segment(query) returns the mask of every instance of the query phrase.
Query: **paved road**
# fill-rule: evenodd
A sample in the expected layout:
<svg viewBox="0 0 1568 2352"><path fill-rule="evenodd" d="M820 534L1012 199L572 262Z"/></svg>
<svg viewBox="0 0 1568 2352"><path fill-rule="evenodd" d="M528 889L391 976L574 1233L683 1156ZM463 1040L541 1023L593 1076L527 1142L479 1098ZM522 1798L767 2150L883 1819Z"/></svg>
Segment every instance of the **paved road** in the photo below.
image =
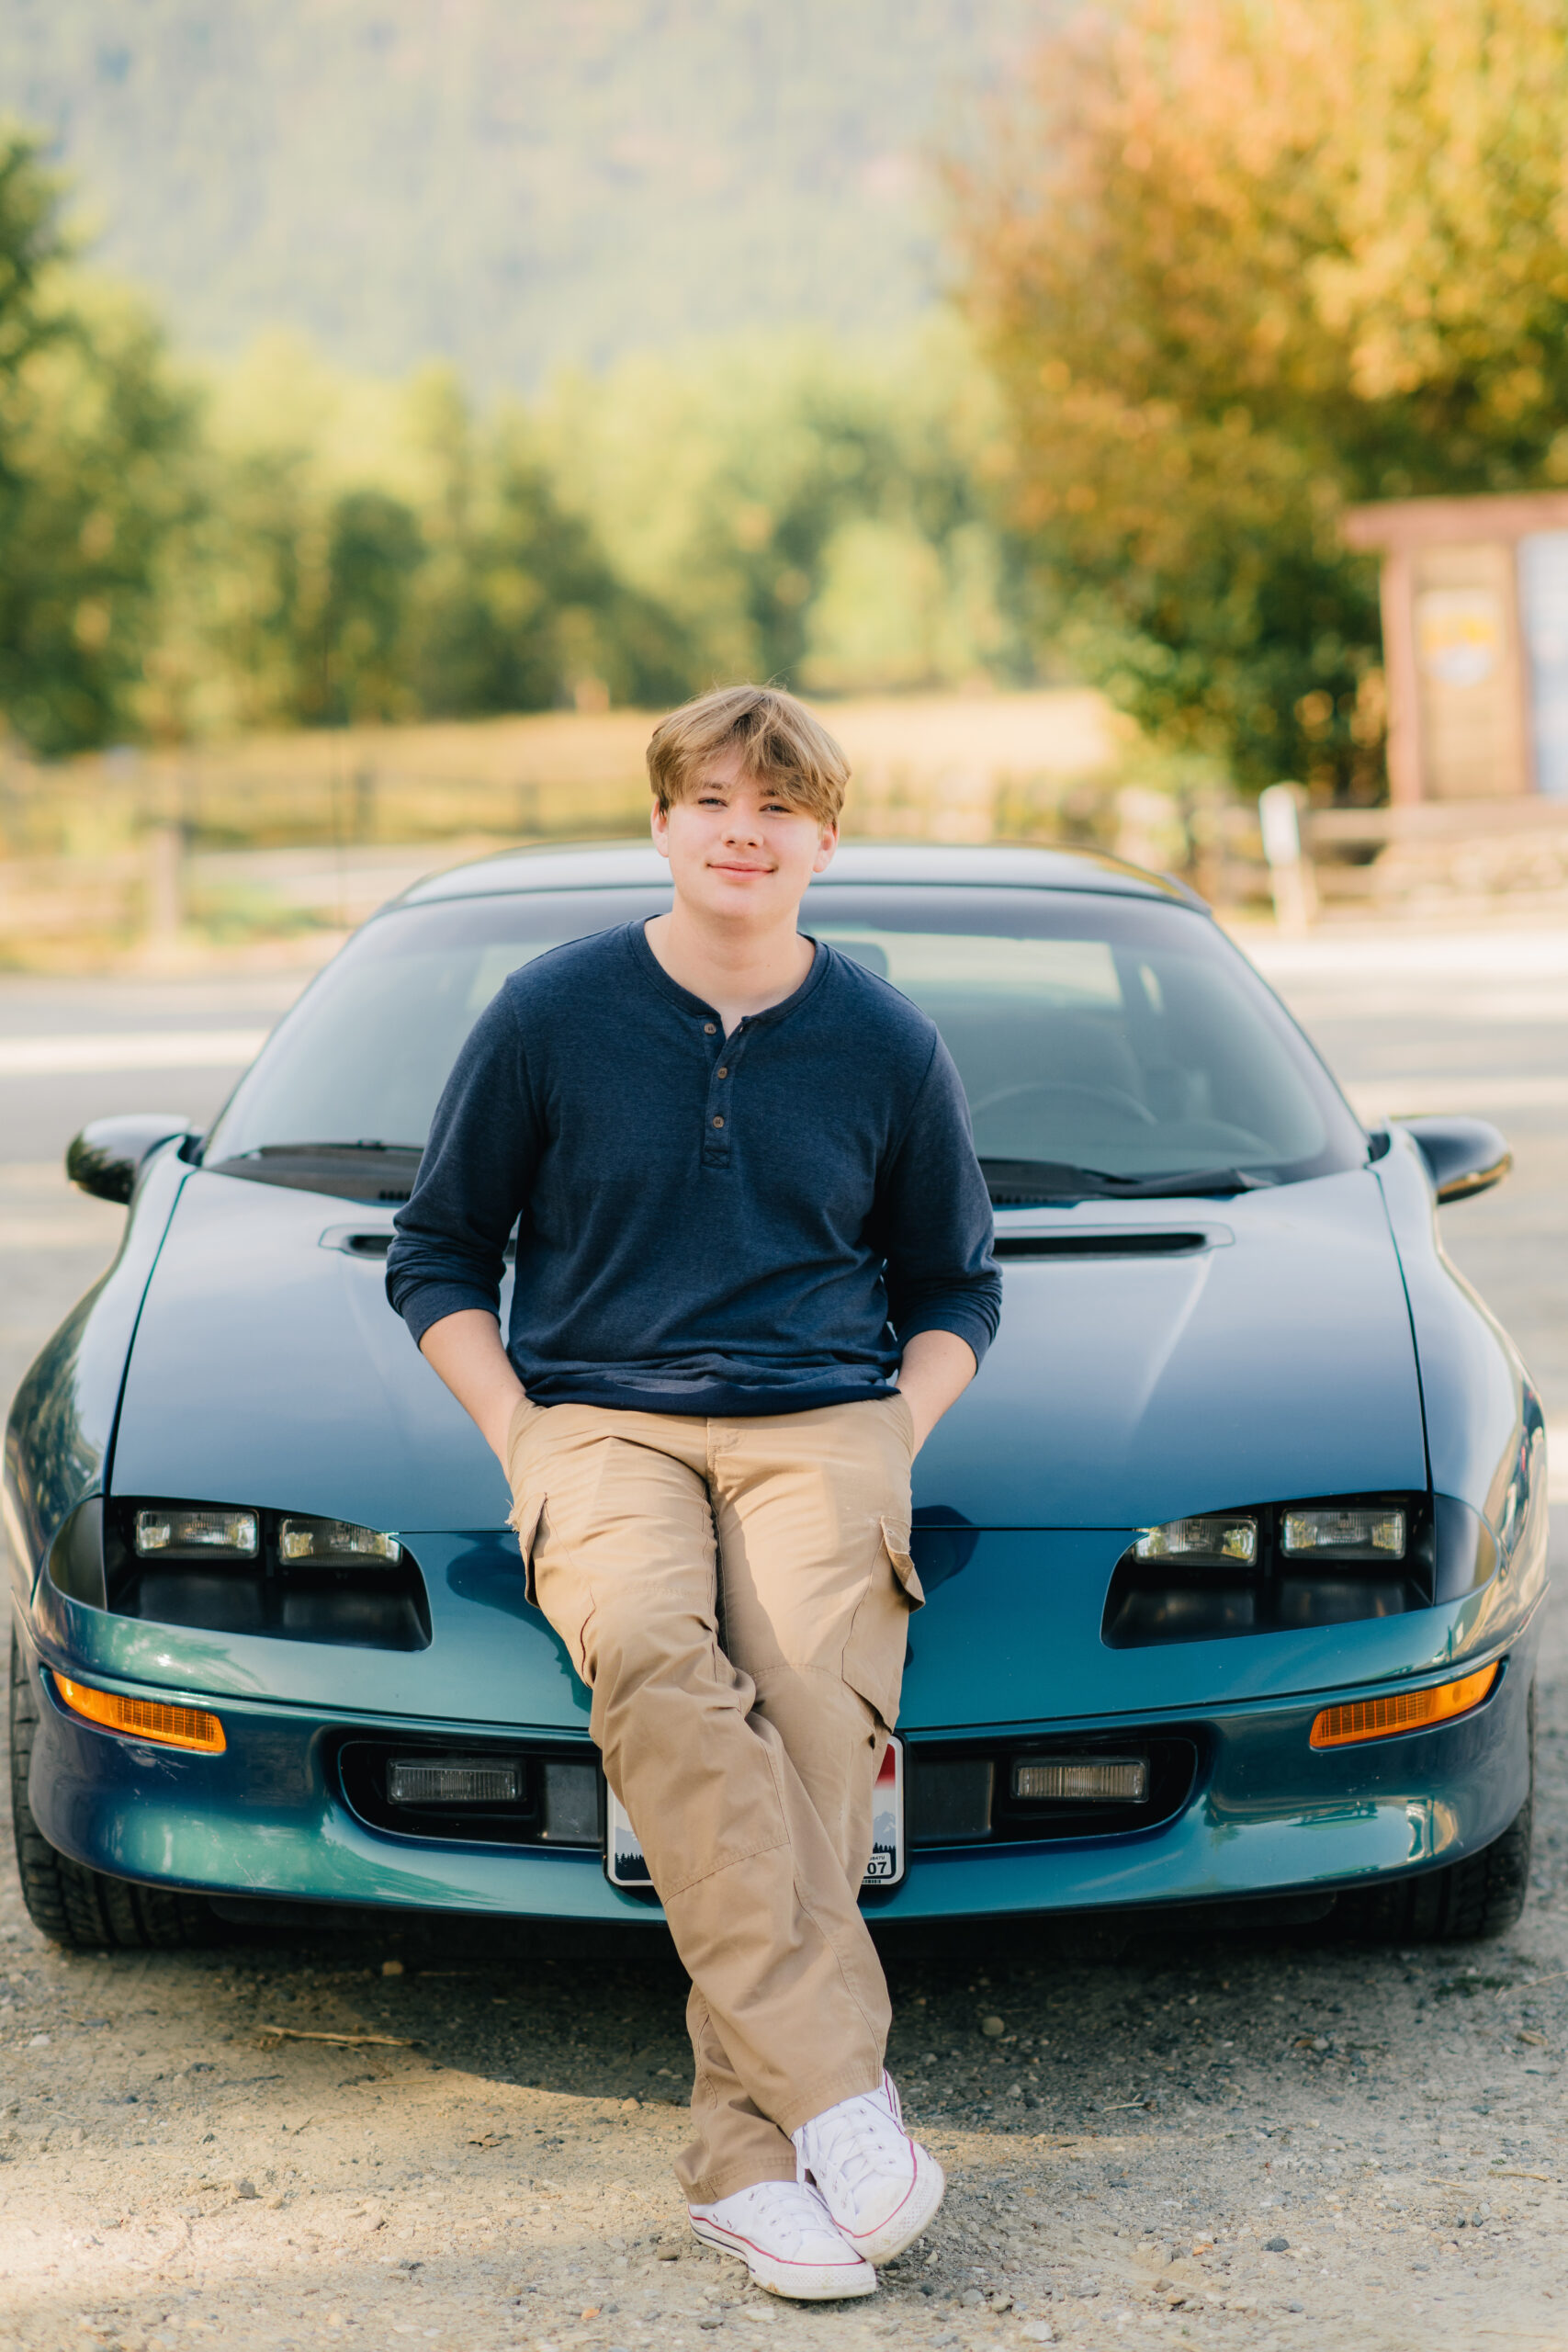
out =
<svg viewBox="0 0 1568 2352"><path fill-rule="evenodd" d="M954 2181L944 2216L867 2307L828 2315L770 2307L682 2235L667 2168L688 2078L677 1974L662 1957L590 1968L536 1951L527 1965L468 1936L68 1961L33 1935L6 1865L0 1907L0 2347L99 2342L153 2352L204 2340L271 2346L409 2339L475 2352L496 2346L856 2346L886 2335L931 2346L1214 2344L1253 2351L1568 2346L1568 2144L1560 2095L1568 2028L1568 1657L1553 1633L1542 1695L1541 1813L1535 1895L1519 1930L1497 1947L1394 1953L1258 1939L1140 1951L1113 1965L1010 1940L897 1956L894 2067ZM1507 1186L1444 1215L1450 1249L1519 1339L1568 1441L1568 935L1503 930L1459 936L1258 940L1258 956L1367 1110L1475 1109L1505 1125L1518 1164ZM0 1389L5 1390L113 1246L119 1214L66 1192L58 1157L72 1130L93 1113L169 1103L198 1119L218 1106L240 1056L293 993L289 977L153 984L0 981ZM356 2046L293 2037L323 2034L383 2037Z"/></svg>

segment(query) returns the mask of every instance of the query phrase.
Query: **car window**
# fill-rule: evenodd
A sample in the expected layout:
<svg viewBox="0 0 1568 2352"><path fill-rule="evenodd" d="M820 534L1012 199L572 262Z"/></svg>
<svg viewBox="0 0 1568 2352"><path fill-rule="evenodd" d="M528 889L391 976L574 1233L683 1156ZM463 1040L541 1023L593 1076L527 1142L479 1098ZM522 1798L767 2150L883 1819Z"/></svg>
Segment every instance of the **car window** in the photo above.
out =
<svg viewBox="0 0 1568 2352"><path fill-rule="evenodd" d="M802 924L919 1004L939 1026L966 1088L977 1150L988 1162L1063 1164L1125 1182L1223 1168L1278 1182L1360 1163L1367 1139L1304 1039L1250 967L1207 918L1186 907L1089 892L818 884L808 896ZM241 1086L209 1143L209 1160L301 1141L423 1146L440 1091L469 1026L508 973L556 944L660 910L668 898L649 889L461 900L395 910L369 924L308 992Z"/></svg>
<svg viewBox="0 0 1568 2352"><path fill-rule="evenodd" d="M646 919L669 905L668 895L647 890L546 894L445 902L394 910L369 922L317 979L275 1034L209 1136L204 1156L210 1162L286 1144L370 1141L423 1148L445 1081L468 1031L509 973L551 948L639 915Z"/></svg>
<svg viewBox="0 0 1568 2352"><path fill-rule="evenodd" d="M976 1148L983 1159L1067 1164L1130 1179L1224 1165L1276 1176L1319 1159L1329 1143L1329 1108L1283 1054L1269 999L1237 985L1246 967L1204 955L1195 923L1178 915L1159 944L1100 938L1065 940L914 931L864 930L818 921L817 933L886 978L931 1014L957 1064L969 1099Z"/></svg>

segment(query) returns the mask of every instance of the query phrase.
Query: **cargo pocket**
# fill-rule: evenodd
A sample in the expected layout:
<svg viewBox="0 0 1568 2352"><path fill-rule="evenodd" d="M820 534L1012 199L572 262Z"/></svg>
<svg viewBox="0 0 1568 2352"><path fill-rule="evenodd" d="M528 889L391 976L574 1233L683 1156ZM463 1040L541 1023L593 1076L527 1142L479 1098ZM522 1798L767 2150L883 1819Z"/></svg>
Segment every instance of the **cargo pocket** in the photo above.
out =
<svg viewBox="0 0 1568 2352"><path fill-rule="evenodd" d="M885 1730L891 1731L897 1722L908 1622L912 1610L923 1605L923 1594L909 1550L908 1526L883 1515L879 1521L880 1541L866 1589L856 1608L843 1652L841 1670L845 1683L873 1710Z"/></svg>

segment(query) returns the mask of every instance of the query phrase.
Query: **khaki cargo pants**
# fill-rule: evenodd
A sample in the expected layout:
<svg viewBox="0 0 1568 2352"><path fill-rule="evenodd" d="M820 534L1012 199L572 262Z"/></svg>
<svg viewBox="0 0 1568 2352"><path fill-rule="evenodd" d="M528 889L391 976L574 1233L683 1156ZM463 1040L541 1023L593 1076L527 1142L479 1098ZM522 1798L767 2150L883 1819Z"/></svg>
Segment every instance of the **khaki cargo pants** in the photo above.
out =
<svg viewBox="0 0 1568 2352"><path fill-rule="evenodd" d="M922 1600L909 1555L911 1418L898 1395L770 1418L703 1419L574 1405L520 1404L510 1432L508 1467L528 1587L592 1693L591 1732L639 1840L692 1987L687 2019L694 2052L694 2137L676 2167L688 2200L707 2203L764 2178L795 2178L791 2132L827 2107L879 2084L890 2015L885 1980L856 1898L873 1843L873 1785L898 1702L909 1611Z"/></svg>

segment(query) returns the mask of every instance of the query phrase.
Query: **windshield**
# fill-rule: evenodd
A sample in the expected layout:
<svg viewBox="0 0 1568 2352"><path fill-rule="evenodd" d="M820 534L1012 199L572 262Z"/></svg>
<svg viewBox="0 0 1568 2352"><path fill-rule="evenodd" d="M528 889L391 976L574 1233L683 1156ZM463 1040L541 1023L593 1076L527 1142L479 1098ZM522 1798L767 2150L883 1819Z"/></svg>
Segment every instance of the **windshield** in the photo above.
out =
<svg viewBox="0 0 1568 2352"><path fill-rule="evenodd" d="M976 1144L998 1201L1134 1191L1200 1175L1217 1190L1292 1181L1362 1163L1367 1139L1307 1044L1239 955L1206 918L1179 906L1081 891L817 884L803 910L803 927L889 981L931 1014L951 1050L968 1095ZM400 1198L412 1179L333 1180L333 1160L383 1163L396 1155L367 1145L421 1150L446 1077L471 1024L508 973L552 946L667 907L667 893L624 889L458 900L399 910L371 922L318 980L276 1032L208 1138L207 1165L265 1153L246 1170L288 1180L288 1147L317 1147L310 1179L321 1189Z"/></svg>

